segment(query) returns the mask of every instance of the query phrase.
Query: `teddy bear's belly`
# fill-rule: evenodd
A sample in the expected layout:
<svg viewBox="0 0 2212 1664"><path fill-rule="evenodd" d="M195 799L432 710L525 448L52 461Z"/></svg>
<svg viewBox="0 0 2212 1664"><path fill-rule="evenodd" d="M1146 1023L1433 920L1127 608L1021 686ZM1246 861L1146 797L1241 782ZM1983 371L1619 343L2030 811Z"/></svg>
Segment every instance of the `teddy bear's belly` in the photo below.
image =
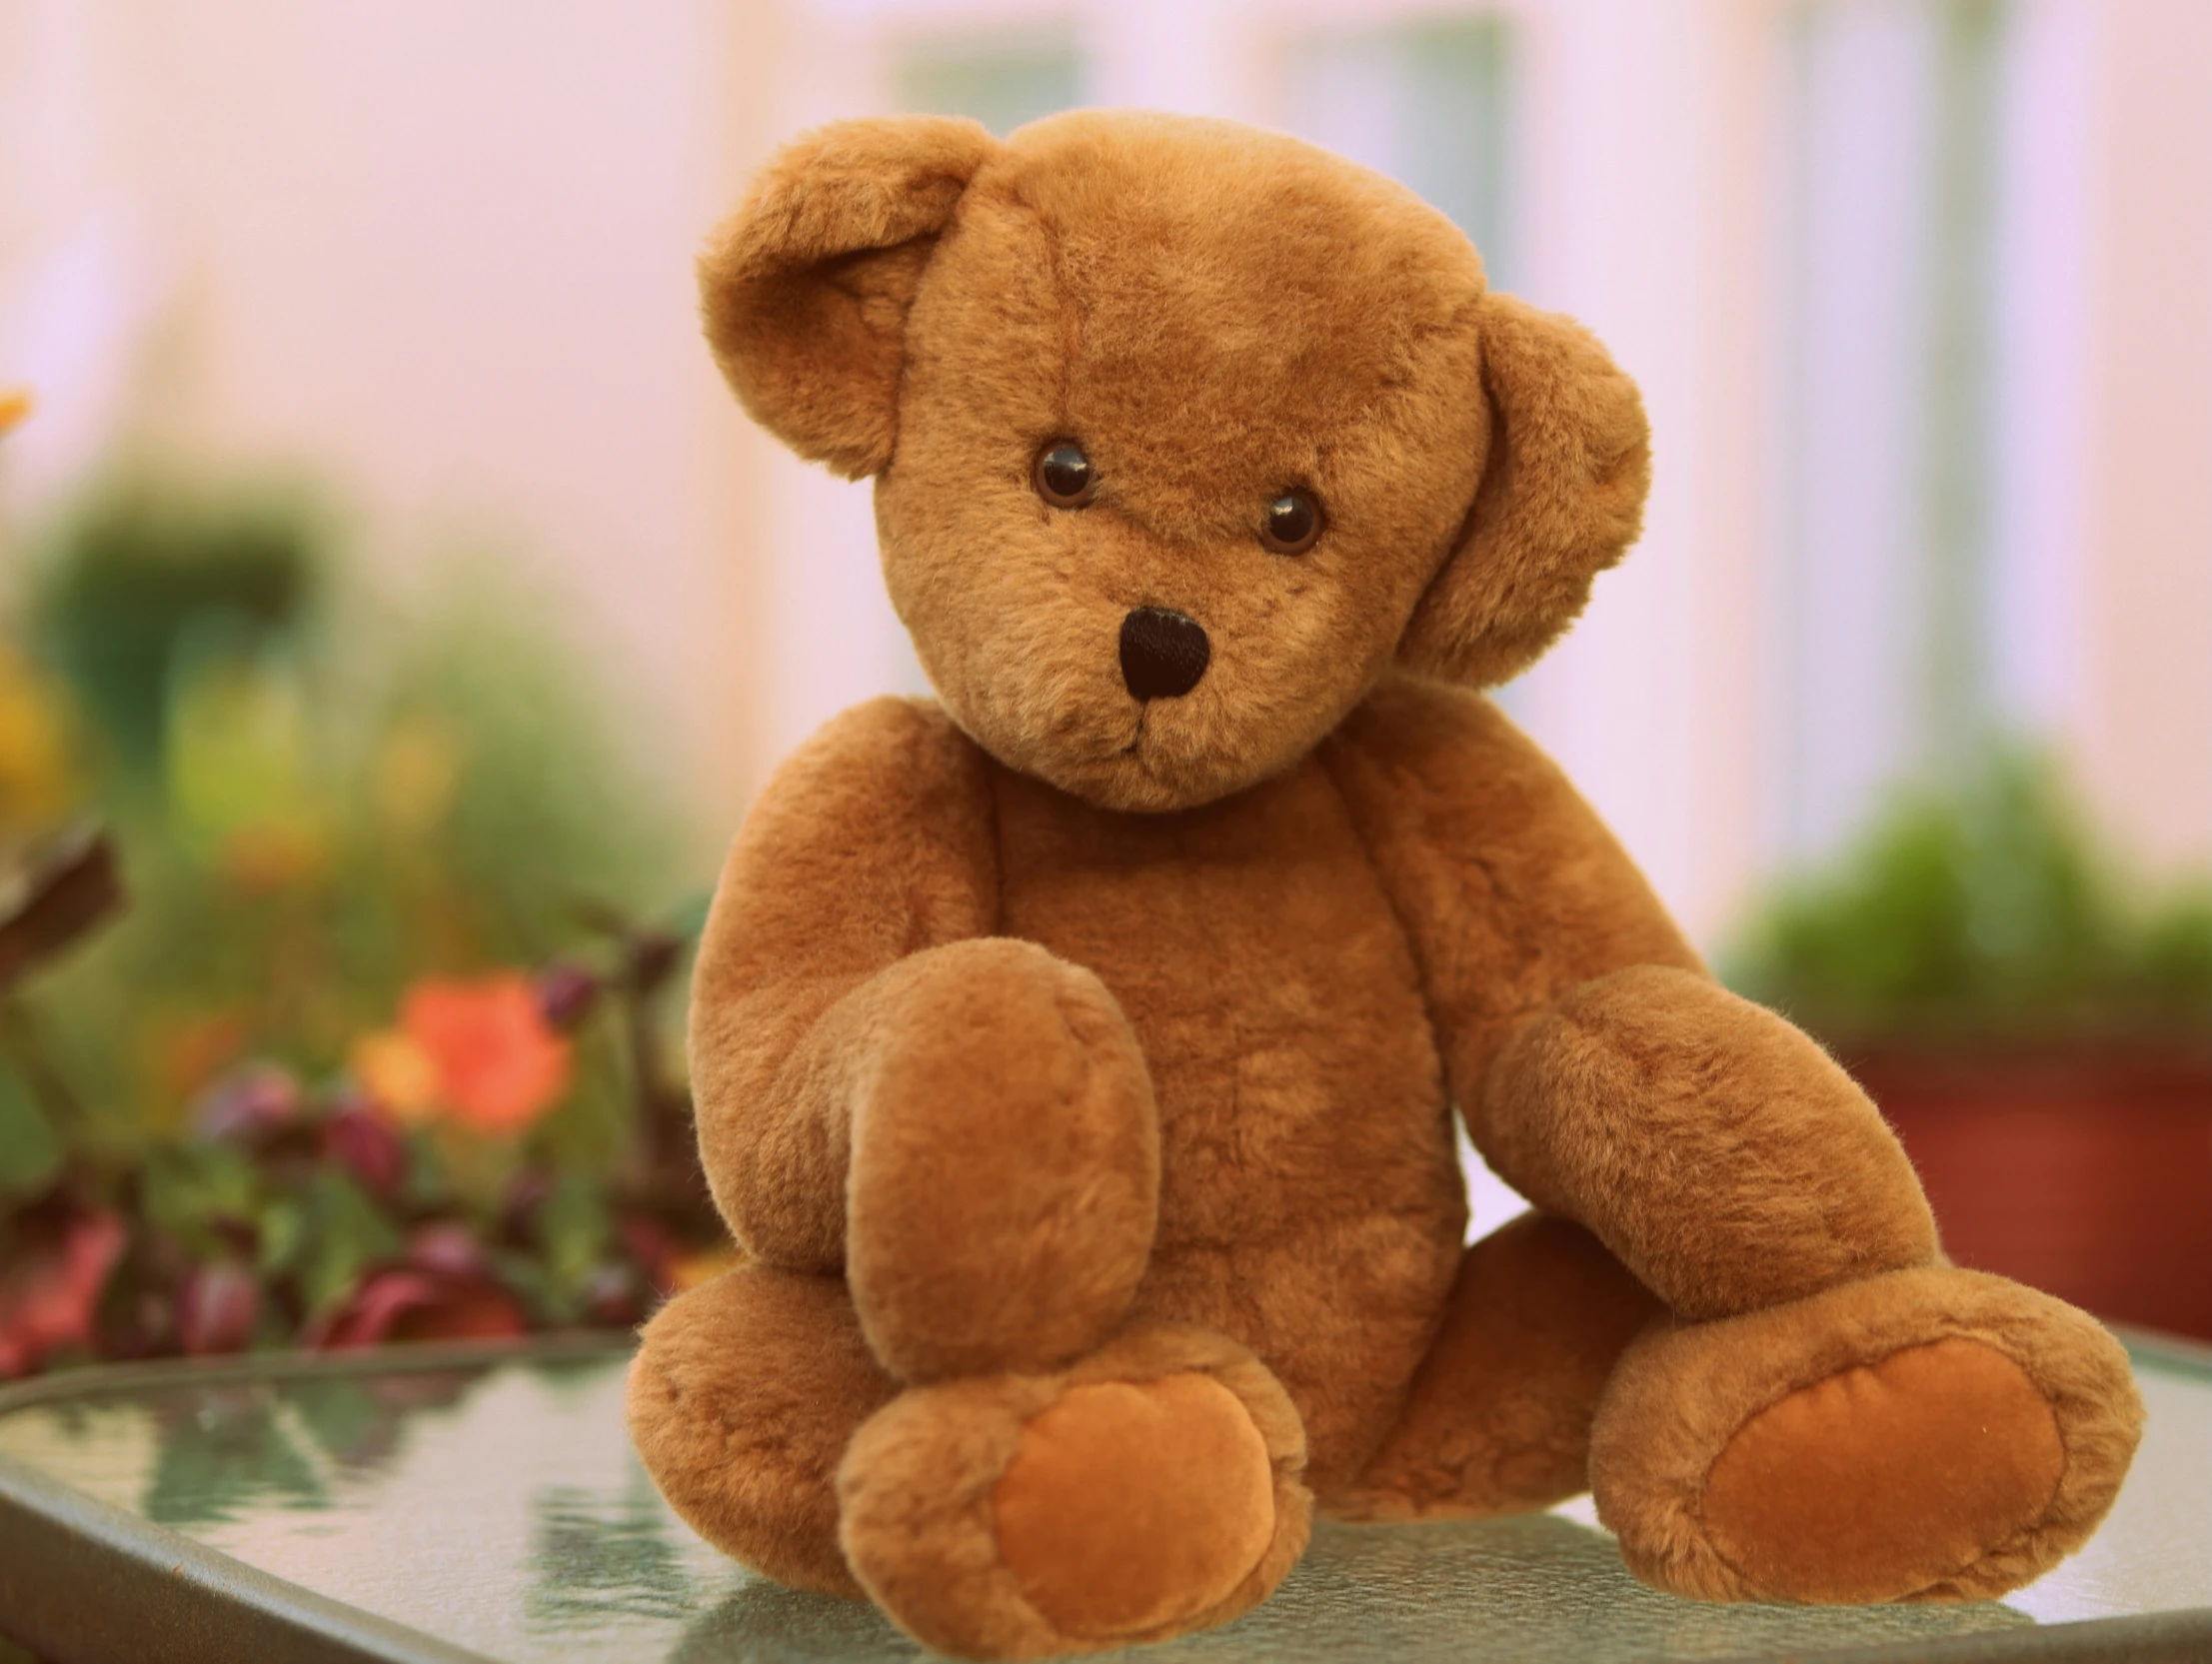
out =
<svg viewBox="0 0 2212 1664"><path fill-rule="evenodd" d="M1002 928L1094 970L1118 999L1146 1051L1161 1117L1161 1202L1157 1245L1137 1305L1150 1314L1208 1324L1250 1346L1280 1377L1306 1419L1311 1477L1320 1487L1347 1476L1382 1435L1431 1336L1458 1260L1465 1209L1441 1069L1408 945L1327 776L1313 764L1230 801L1177 817L1109 816L1012 774L1000 778Z"/></svg>

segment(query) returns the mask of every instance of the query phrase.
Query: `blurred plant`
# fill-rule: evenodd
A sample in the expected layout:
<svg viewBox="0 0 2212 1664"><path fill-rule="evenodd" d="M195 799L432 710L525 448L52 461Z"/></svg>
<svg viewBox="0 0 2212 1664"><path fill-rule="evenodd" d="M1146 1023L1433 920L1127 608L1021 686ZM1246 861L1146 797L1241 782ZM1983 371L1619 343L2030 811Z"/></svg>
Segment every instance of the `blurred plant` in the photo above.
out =
<svg viewBox="0 0 2212 1664"><path fill-rule="evenodd" d="M66 528L32 584L15 643L0 639L0 1377L74 1359L511 1334L552 1325L634 1323L656 1297L715 1264L724 1237L699 1172L667 1011L699 914L651 922L643 900L669 868L669 818L608 736L577 672L506 598L461 598L411 631L379 630L357 596L344 603L319 521L269 500L229 507L141 488L116 494Z"/></svg>
<svg viewBox="0 0 2212 1664"><path fill-rule="evenodd" d="M1979 777L1949 792L1919 791L1899 797L1857 847L1831 868L1786 884L1769 900L1726 968L1733 987L1785 1011L1824 1037L1850 1046L1876 1040L1999 1037L2148 1039L2212 1032L2212 885L2200 883L2146 904L2132 894L2083 821L2050 760L2016 751L1998 756Z"/></svg>

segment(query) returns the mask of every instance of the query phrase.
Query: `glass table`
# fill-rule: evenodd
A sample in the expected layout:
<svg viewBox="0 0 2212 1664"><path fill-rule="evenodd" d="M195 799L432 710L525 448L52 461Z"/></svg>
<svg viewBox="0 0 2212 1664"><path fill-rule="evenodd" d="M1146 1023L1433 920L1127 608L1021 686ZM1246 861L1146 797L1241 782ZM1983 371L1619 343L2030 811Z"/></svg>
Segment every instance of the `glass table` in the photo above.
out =
<svg viewBox="0 0 2212 1664"><path fill-rule="evenodd" d="M0 1390L0 1630L55 1661L479 1661L901 1659L920 1651L868 1606L783 1590L726 1562L667 1511L627 1445L620 1411L627 1344L586 1339L502 1350L449 1348L79 1371ZM1311 1552L1268 1604L1223 1630L1144 1650L1157 1663L1388 1658L1565 1661L1815 1659L1860 1663L2212 1659L2212 1361L2177 1346L2130 1342L2151 1415L2143 1451L2109 1522L2085 1552L2002 1604L1845 1609L1699 1605L1653 1592L1629 1579L1584 1500L1550 1513L1482 1523L1317 1528Z"/></svg>

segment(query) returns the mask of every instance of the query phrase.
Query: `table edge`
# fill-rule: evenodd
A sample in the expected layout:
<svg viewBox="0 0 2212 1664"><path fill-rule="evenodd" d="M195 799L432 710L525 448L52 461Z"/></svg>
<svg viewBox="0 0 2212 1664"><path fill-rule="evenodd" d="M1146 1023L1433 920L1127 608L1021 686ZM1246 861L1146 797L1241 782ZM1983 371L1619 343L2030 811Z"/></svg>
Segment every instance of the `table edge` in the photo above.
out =
<svg viewBox="0 0 2212 1664"><path fill-rule="evenodd" d="M241 1656L290 1664L497 1664L494 1660L293 1583L77 1490L14 1457L0 1456L0 1631L61 1664L137 1660L155 1640L176 1664L229 1664ZM629 1334L585 1331L518 1341L419 1344L329 1353L268 1353L68 1370L0 1387L0 1416L44 1404L160 1385L280 1380L377 1370L406 1372L622 1355L635 1345ZM1793 1654L1791 1664L2192 1664L2212 1658L2212 1606L2069 1622L2008 1631ZM2156 1365L2212 1378L2212 1349L2152 1331L2114 1328L2130 1353ZM99 1591L93 1602L72 1598L88 1588ZM1734 1664L1773 1664L1748 1655Z"/></svg>
<svg viewBox="0 0 2212 1664"><path fill-rule="evenodd" d="M543 1334L515 1340L404 1343L322 1351L284 1350L67 1368L0 1385L0 1416L48 1403L90 1398L148 1387L275 1381L369 1372L418 1372L452 1368L486 1367L508 1362L584 1360L627 1355L636 1349L636 1336L630 1331L583 1330Z"/></svg>
<svg viewBox="0 0 2212 1664"><path fill-rule="evenodd" d="M493 1664L482 1656L291 1582L77 1490L14 1458L0 1454L0 1631L56 1664L106 1664L157 1655L176 1664L230 1664L248 1658L279 1664Z"/></svg>
<svg viewBox="0 0 2212 1664"><path fill-rule="evenodd" d="M1787 1664L2201 1664L2212 1659L2212 1606L2036 1626L2031 1629L2004 1630L1788 1655ZM1725 1664L1778 1664L1772 1657L1744 1656Z"/></svg>

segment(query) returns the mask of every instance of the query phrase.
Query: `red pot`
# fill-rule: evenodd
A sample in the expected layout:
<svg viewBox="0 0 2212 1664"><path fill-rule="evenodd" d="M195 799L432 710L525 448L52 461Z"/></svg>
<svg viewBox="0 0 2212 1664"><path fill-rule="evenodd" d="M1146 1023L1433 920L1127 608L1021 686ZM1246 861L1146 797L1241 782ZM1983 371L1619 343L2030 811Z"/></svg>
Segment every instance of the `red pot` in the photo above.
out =
<svg viewBox="0 0 2212 1664"><path fill-rule="evenodd" d="M1957 1263L2013 1276L2111 1320L2212 1339L2212 1049L2106 1046L1863 1050L1843 1059L1889 1119L1919 1171L1949 1254Z"/></svg>

